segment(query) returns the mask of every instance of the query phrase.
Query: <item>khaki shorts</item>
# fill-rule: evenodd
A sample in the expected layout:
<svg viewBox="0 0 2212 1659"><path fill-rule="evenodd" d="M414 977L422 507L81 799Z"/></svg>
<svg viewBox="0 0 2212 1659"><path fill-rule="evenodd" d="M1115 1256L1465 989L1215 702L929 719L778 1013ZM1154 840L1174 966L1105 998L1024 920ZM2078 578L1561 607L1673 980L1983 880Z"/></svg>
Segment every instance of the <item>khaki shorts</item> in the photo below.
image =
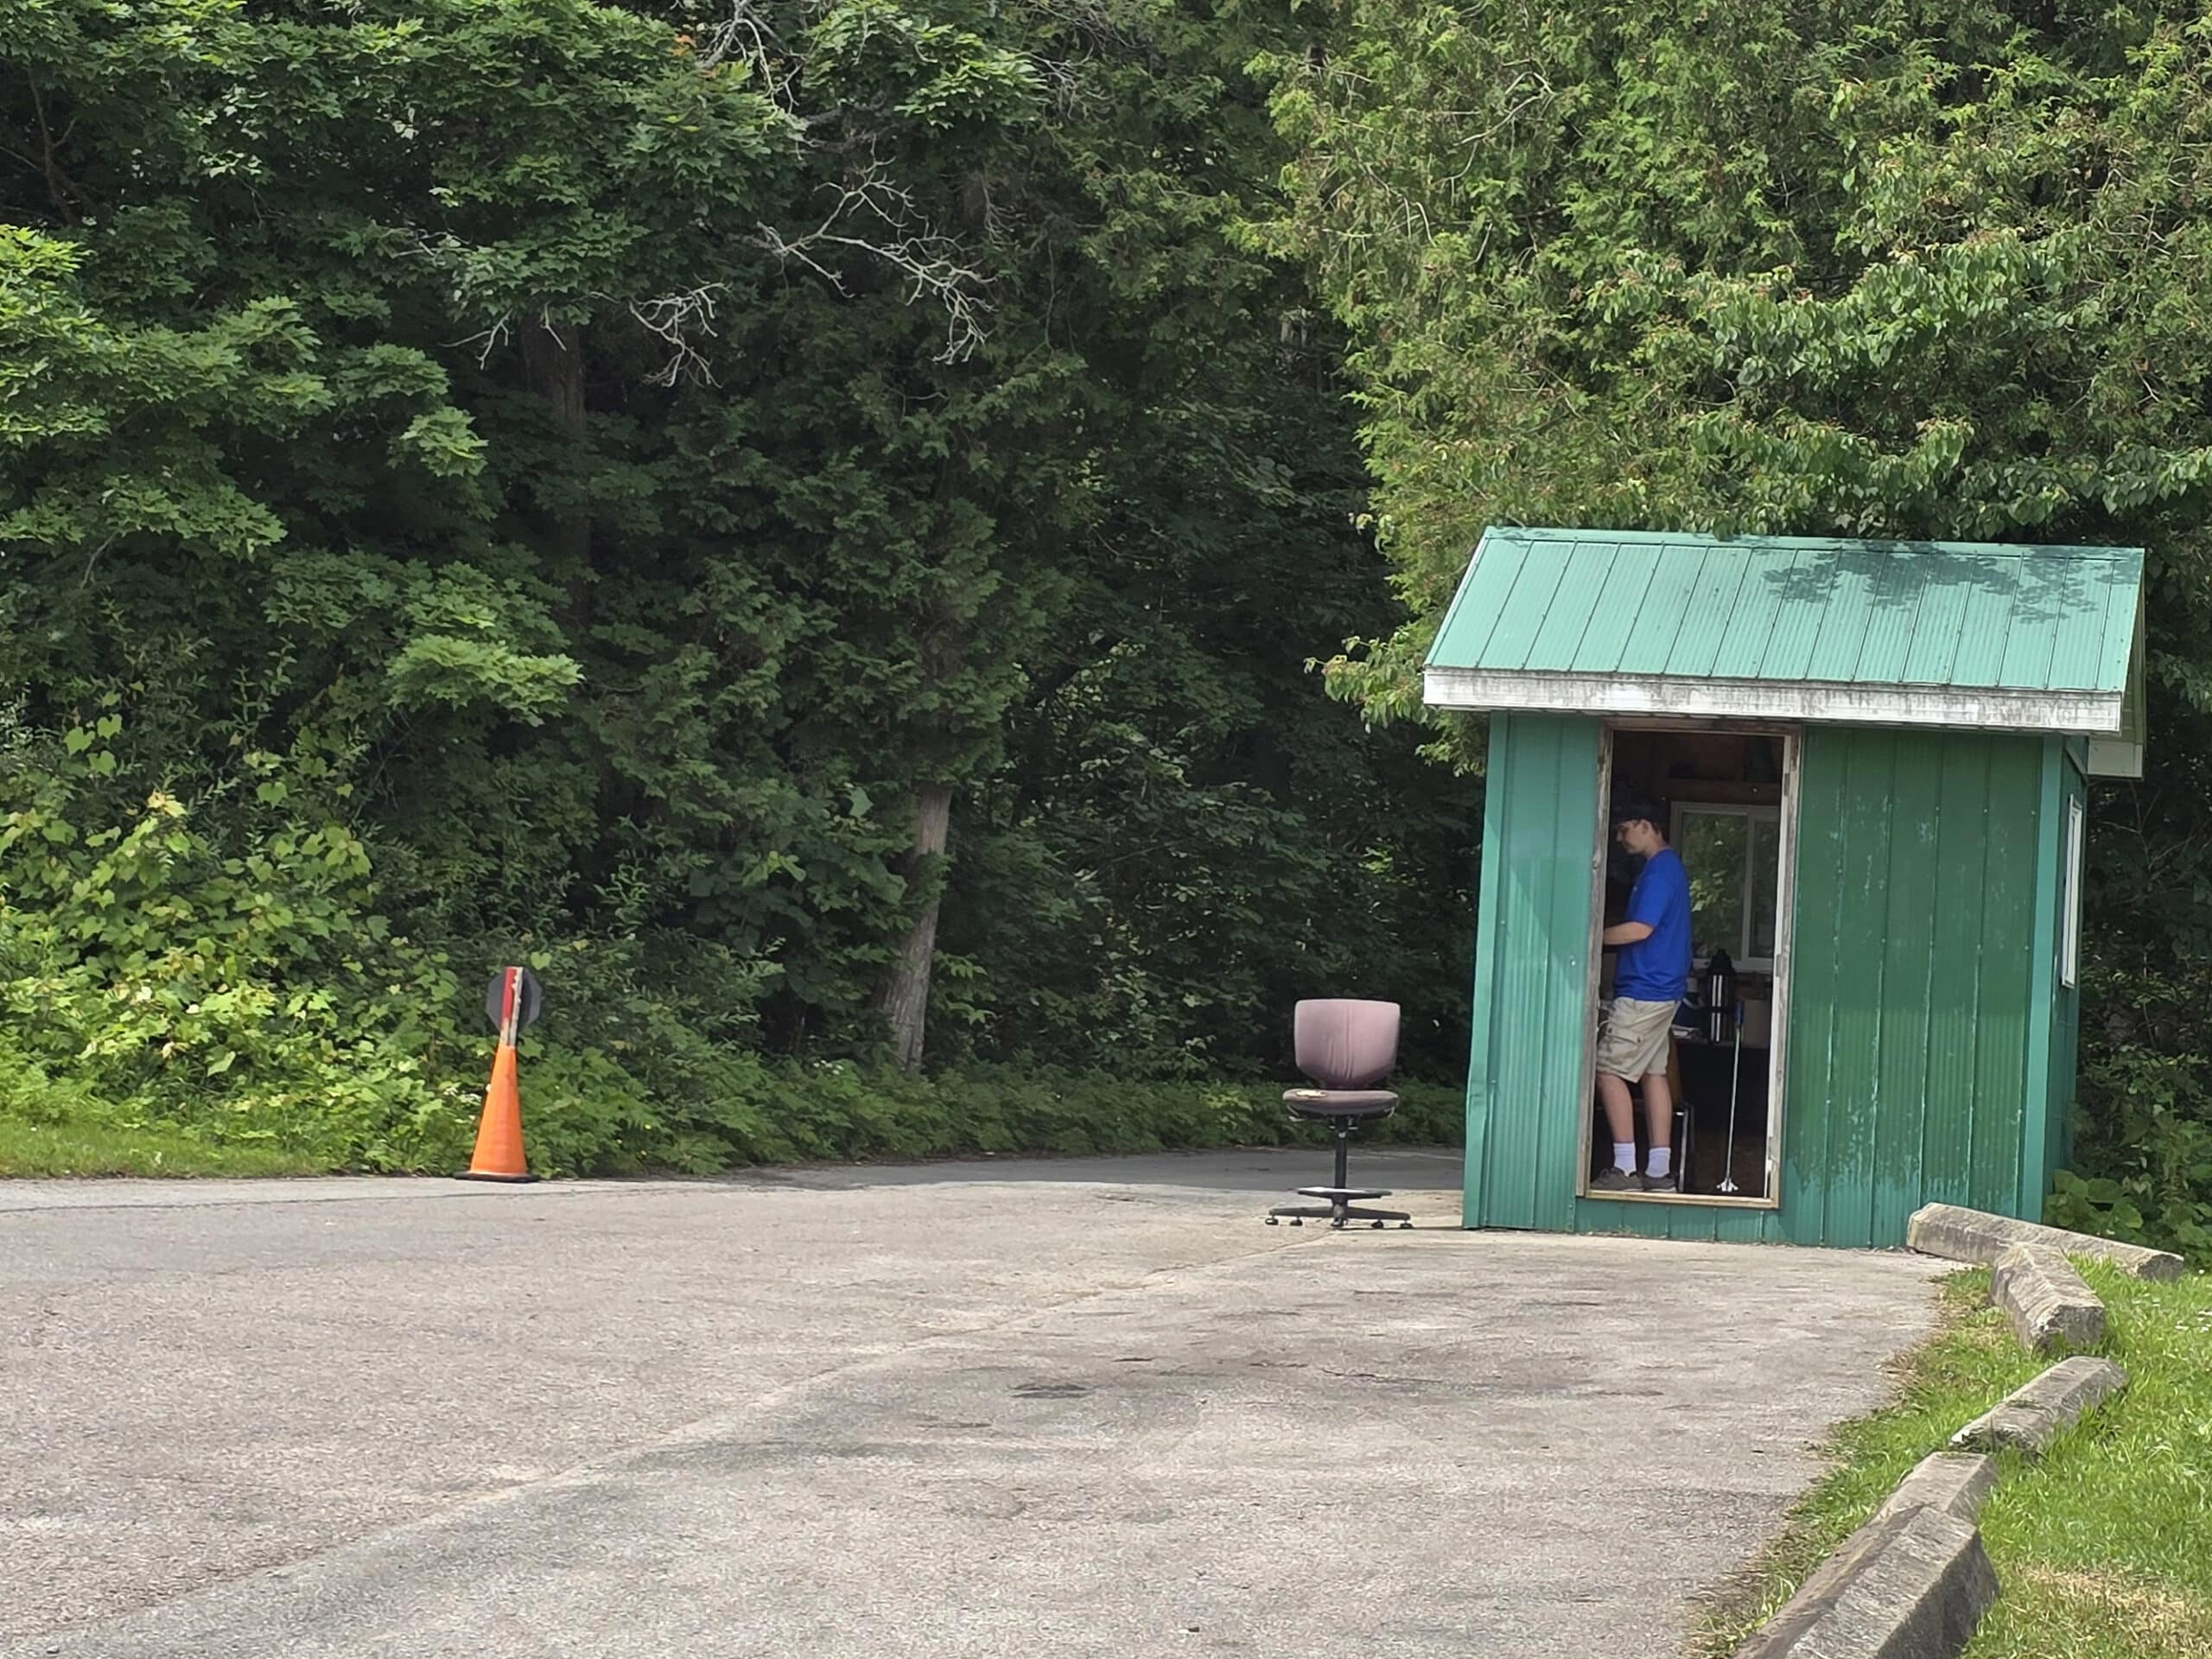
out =
<svg viewBox="0 0 2212 1659"><path fill-rule="evenodd" d="M1678 1006L1675 1002L1616 998L1611 1001L1600 1031L1597 1048L1596 1068L1600 1074L1631 1079L1667 1072L1669 1035Z"/></svg>

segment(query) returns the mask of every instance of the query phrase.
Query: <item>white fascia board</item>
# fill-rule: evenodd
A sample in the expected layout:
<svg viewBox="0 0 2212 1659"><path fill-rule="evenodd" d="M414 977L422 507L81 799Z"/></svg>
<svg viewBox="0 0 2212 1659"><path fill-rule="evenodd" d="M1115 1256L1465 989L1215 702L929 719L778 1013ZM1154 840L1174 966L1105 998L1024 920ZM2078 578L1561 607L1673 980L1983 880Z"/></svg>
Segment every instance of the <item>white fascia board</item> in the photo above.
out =
<svg viewBox="0 0 2212 1659"><path fill-rule="evenodd" d="M2118 733L2121 717L2121 693L1707 678L1691 677L1477 670L1430 667L1424 673L1424 702L1430 707L1475 710L1521 710L1703 718L1783 720L1818 723L1948 728L2106 735Z"/></svg>
<svg viewBox="0 0 2212 1659"><path fill-rule="evenodd" d="M2139 779L2143 776L2144 745L2116 738L2094 735L2088 740L2086 770L2090 777Z"/></svg>

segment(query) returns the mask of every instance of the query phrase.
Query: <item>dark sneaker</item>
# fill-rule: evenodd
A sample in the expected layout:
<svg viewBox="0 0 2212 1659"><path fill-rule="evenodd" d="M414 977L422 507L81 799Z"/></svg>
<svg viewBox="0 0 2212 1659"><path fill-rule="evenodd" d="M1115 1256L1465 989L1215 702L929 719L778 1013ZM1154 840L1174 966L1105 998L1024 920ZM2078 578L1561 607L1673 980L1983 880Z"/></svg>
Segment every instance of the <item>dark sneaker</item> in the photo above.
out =
<svg viewBox="0 0 2212 1659"><path fill-rule="evenodd" d="M1675 1193L1679 1190L1676 1177L1672 1173L1656 1177L1647 1175L1641 1177L1641 1189L1646 1192L1662 1193Z"/></svg>
<svg viewBox="0 0 2212 1659"><path fill-rule="evenodd" d="M1612 1167L1607 1169L1590 1182L1590 1190L1596 1193L1621 1193L1639 1192L1644 1190L1643 1179L1636 1173Z"/></svg>

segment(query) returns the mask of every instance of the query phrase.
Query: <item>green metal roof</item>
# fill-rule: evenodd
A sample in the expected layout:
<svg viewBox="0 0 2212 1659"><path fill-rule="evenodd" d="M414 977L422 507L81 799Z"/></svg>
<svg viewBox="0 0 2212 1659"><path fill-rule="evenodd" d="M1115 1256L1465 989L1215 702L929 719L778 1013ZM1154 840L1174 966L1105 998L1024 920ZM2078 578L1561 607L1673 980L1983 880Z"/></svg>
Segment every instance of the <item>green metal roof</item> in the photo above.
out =
<svg viewBox="0 0 2212 1659"><path fill-rule="evenodd" d="M2139 677L2142 550L2131 548L1750 537L1494 527L1482 539L1427 659L1427 701L1444 707L1562 709L1974 727L2121 736L2131 680Z"/></svg>

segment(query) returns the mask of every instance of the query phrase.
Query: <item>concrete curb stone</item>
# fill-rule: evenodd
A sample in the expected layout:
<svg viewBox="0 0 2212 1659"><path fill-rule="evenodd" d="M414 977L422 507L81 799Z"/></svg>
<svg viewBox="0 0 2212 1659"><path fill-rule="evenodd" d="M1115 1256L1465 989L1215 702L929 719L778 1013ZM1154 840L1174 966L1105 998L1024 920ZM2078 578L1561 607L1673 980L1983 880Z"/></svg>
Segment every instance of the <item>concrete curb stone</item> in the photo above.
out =
<svg viewBox="0 0 2212 1659"><path fill-rule="evenodd" d="M1996 1482L1999 1471L1997 1459L1987 1454L1940 1452L1928 1455L1908 1473L1872 1518L1877 1521L1910 1508L1926 1507L1939 1510L1965 1522L1974 1522Z"/></svg>
<svg viewBox="0 0 2212 1659"><path fill-rule="evenodd" d="M2105 1306L2063 1255L2044 1246L2023 1243L2006 1249L1993 1266L1992 1300L2007 1317L2023 1345L2039 1354L2094 1348L2102 1339L2106 1325Z"/></svg>
<svg viewBox="0 0 2212 1659"><path fill-rule="evenodd" d="M1876 1516L1844 1541L1776 1616L1737 1650L1736 1659L1948 1659L1962 1650L1998 1594L1998 1580L1974 1524L1934 1504L1916 1504Z"/></svg>
<svg viewBox="0 0 2212 1659"><path fill-rule="evenodd" d="M1930 1204L1914 1212L1908 1221L1906 1243L1914 1251L1984 1266L1994 1266L2005 1250L2017 1245L2038 1245L2067 1255L2085 1257L2113 1264L2136 1278L2169 1281L2180 1277L2184 1263L2179 1255L1949 1205Z"/></svg>
<svg viewBox="0 0 2212 1659"><path fill-rule="evenodd" d="M2108 1359L2075 1355L2051 1366L1952 1436L1954 1450L1993 1452L2008 1447L2037 1458L2058 1433L2127 1384L2126 1371Z"/></svg>
<svg viewBox="0 0 2212 1659"><path fill-rule="evenodd" d="M1952 1659L1966 1648L1999 1589L1974 1521L1999 1476L1995 1451L2008 1447L2038 1457L2059 1432L2126 1384L2126 1373L2110 1360L2078 1355L2059 1361L1955 1434L1951 1451L1929 1454L1911 1470L1876 1513L1821 1565L1779 1612L1737 1649L1735 1659ZM2044 1243L2013 1241L1997 1254L1993 1295L2030 1347L2101 1339L2105 1309L2063 1256Z"/></svg>

